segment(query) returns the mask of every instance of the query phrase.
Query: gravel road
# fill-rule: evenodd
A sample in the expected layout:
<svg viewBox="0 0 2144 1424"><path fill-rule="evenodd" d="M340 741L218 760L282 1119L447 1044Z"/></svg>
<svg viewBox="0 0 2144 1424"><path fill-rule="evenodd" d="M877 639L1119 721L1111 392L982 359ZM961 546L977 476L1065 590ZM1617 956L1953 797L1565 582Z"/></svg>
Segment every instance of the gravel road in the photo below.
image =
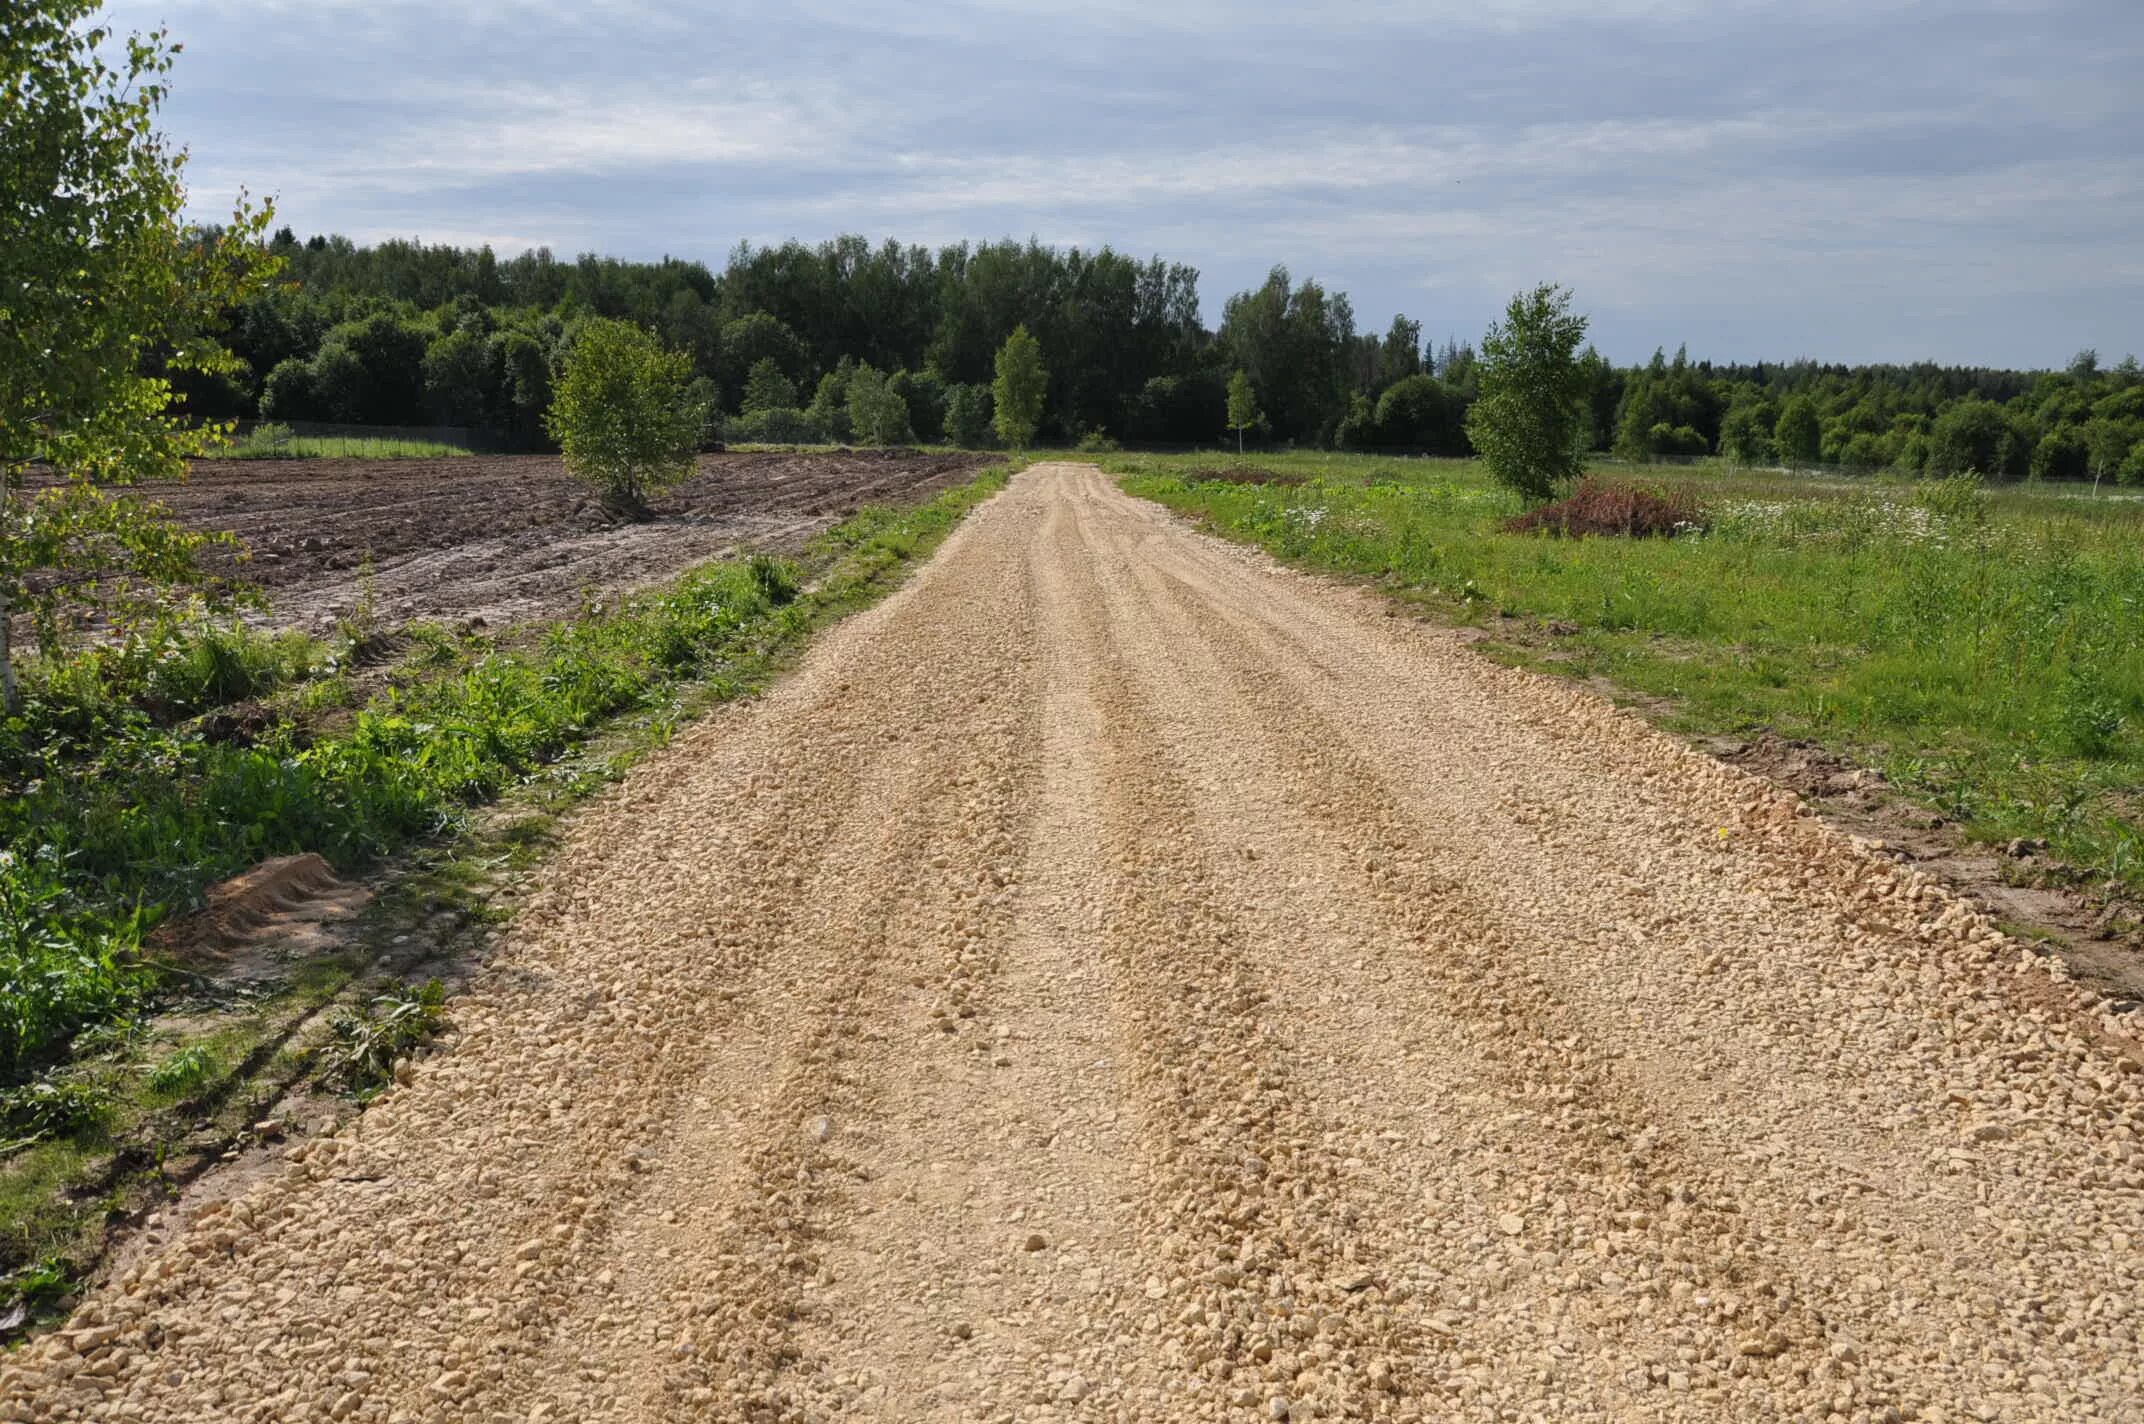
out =
<svg viewBox="0 0 2144 1424"><path fill-rule="evenodd" d="M2144 1417L2144 1087L2134 1034L1971 908L1799 814L1792 800L1572 688L1480 660L1447 634L1198 534L1081 465L1039 465L976 514L905 592L832 632L778 692L696 727L586 816L456 1018L453 1042L339 1136L307 1142L249 1194L166 1222L69 1325L0 1367L0 1419L210 1421L2136 1420Z"/></svg>

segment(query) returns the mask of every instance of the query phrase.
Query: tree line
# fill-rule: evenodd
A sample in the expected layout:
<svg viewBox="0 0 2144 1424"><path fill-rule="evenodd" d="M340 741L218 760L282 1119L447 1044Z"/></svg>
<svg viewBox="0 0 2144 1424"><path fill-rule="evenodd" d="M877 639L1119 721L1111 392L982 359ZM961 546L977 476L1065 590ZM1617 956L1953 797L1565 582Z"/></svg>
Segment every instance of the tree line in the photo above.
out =
<svg viewBox="0 0 2144 1424"><path fill-rule="evenodd" d="M581 324L598 317L635 322L687 357L701 402L719 417L711 432L737 440L990 443L995 356L1016 326L1032 333L1049 376L1039 439L1068 444L1095 435L1141 444L1202 445L1243 438L1280 444L1470 456L1469 412L1480 396L1479 357L1470 342L1425 342L1423 322L1397 316L1383 333L1358 331L1348 296L1277 267L1259 287L1226 298L1217 329L1203 324L1196 269L1178 263L1007 241L931 248L845 236L815 245L737 246L721 271L678 258L638 263L588 254L566 261L541 248L502 260L490 250L396 240L364 247L334 235L301 240L286 227L270 240L282 280L231 311L228 342L241 367L175 379L197 417L481 427L538 446L563 357ZM1720 364L1657 352L1648 364L1619 368L1588 346L1579 356L1584 448L1636 461L1719 455L1745 463L2144 481L2144 381L2133 358L2104 367L2090 351L2056 373L1919 365ZM1241 373L1256 423L1232 419L1230 382Z"/></svg>

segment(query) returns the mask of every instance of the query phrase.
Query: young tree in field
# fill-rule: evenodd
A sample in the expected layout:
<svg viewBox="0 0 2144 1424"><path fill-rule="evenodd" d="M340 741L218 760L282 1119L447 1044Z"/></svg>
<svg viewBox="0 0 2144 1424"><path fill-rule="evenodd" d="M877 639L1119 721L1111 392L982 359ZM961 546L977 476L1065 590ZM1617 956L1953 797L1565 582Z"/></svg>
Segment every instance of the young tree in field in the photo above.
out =
<svg viewBox="0 0 2144 1424"><path fill-rule="evenodd" d="M1771 453L1774 421L1764 406L1753 401L1746 401L1731 408L1723 421L1721 436L1721 454L1738 465L1757 465L1765 461Z"/></svg>
<svg viewBox="0 0 2144 1424"><path fill-rule="evenodd" d="M1512 298L1504 322L1491 326L1484 339L1479 366L1479 396L1468 416L1466 432L1494 477L1533 503L1548 501L1583 470L1582 446L1590 426L1578 353L1588 321L1570 312L1570 293L1546 283Z"/></svg>
<svg viewBox="0 0 2144 1424"><path fill-rule="evenodd" d="M1822 440L1821 423L1815 402L1805 394L1789 397L1782 407L1773 430L1774 443L1781 459L1790 467L1806 467L1816 464L1821 454Z"/></svg>
<svg viewBox="0 0 2144 1424"><path fill-rule="evenodd" d="M1043 412L1048 379L1042 360L1040 346L1023 325L1017 327L997 354L993 387L995 429L1008 446L1016 450L1024 449L1033 439Z"/></svg>
<svg viewBox="0 0 2144 1424"><path fill-rule="evenodd" d="M908 407L885 375L868 364L858 368L848 387L848 409L854 438L868 444L884 446L908 443L912 437Z"/></svg>
<svg viewBox="0 0 2144 1424"><path fill-rule="evenodd" d="M160 31L118 39L91 23L97 0L13 0L0 32L0 700L12 711L19 702L9 632L13 616L28 614L42 650L55 653L66 630L68 601L96 601L119 619L159 615L159 589L190 574L200 539L171 524L152 506L115 494L112 487L185 476L186 459L224 441L228 426L190 425L171 412L171 383L143 373L145 357L159 355L165 372L220 373L240 367L214 336L223 312L262 286L274 263L261 240L272 213L240 203L227 226L209 232L183 224L185 151L172 148L153 126L177 47ZM26 477L39 462L58 480L32 491Z"/></svg>
<svg viewBox="0 0 2144 1424"><path fill-rule="evenodd" d="M676 485L691 473L706 418L705 408L691 395L692 363L685 353L666 350L654 334L630 322L595 317L580 328L568 352L545 424L560 445L567 470L601 495L606 508L628 516L644 515L647 497Z"/></svg>
<svg viewBox="0 0 2144 1424"><path fill-rule="evenodd" d="M772 357L762 357L753 364L745 381L740 409L742 413L749 414L762 410L796 408L800 402L796 384L787 377Z"/></svg>
<svg viewBox="0 0 2144 1424"><path fill-rule="evenodd" d="M2114 420L2100 417L2087 422L2082 431L2096 495L2102 480L2117 472L2133 440L2136 429Z"/></svg>
<svg viewBox="0 0 2144 1424"><path fill-rule="evenodd" d="M1240 458L1244 449L1244 432L1263 420L1247 373L1239 368L1231 377L1227 391L1227 423L1238 435Z"/></svg>

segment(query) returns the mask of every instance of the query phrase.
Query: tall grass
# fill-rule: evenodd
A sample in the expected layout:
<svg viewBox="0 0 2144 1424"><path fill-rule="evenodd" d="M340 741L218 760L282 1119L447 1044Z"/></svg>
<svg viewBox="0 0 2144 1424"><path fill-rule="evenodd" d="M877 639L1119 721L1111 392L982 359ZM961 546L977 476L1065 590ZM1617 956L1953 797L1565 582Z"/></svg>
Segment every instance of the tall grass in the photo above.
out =
<svg viewBox="0 0 2144 1424"><path fill-rule="evenodd" d="M211 452L209 458L235 460L334 458L440 458L466 456L474 453L466 448L441 442L379 437L327 437L295 435L286 425L260 425L224 449Z"/></svg>
<svg viewBox="0 0 2144 1424"><path fill-rule="evenodd" d="M1556 640L1551 665L1673 700L1683 727L1721 732L1768 728L1829 743L1873 764L1985 838L2044 837L2077 868L2144 890L2144 509L2133 502L1984 492L1973 486L1683 476L1708 506L1710 532L1661 540L1561 539L1502 531L1516 506L1471 464L1295 456L1275 463L1308 479L1290 487L1200 480L1195 457L1124 457L1110 462L1131 489L1310 567L1369 576L1458 618L1487 623L1500 614L1579 630Z"/></svg>

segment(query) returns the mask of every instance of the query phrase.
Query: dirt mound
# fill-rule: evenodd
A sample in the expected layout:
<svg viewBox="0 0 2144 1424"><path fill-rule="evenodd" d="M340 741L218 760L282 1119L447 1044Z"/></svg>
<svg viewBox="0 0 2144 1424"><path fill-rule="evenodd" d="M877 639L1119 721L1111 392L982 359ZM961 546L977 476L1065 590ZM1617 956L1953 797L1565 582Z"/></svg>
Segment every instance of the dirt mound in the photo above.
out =
<svg viewBox="0 0 2144 1424"><path fill-rule="evenodd" d="M370 899L369 891L343 884L327 861L316 853L306 853L266 861L207 890L205 907L161 927L150 943L158 952L222 962L227 976L241 977L275 954L302 953L317 942L324 943L328 926L355 916Z"/></svg>

